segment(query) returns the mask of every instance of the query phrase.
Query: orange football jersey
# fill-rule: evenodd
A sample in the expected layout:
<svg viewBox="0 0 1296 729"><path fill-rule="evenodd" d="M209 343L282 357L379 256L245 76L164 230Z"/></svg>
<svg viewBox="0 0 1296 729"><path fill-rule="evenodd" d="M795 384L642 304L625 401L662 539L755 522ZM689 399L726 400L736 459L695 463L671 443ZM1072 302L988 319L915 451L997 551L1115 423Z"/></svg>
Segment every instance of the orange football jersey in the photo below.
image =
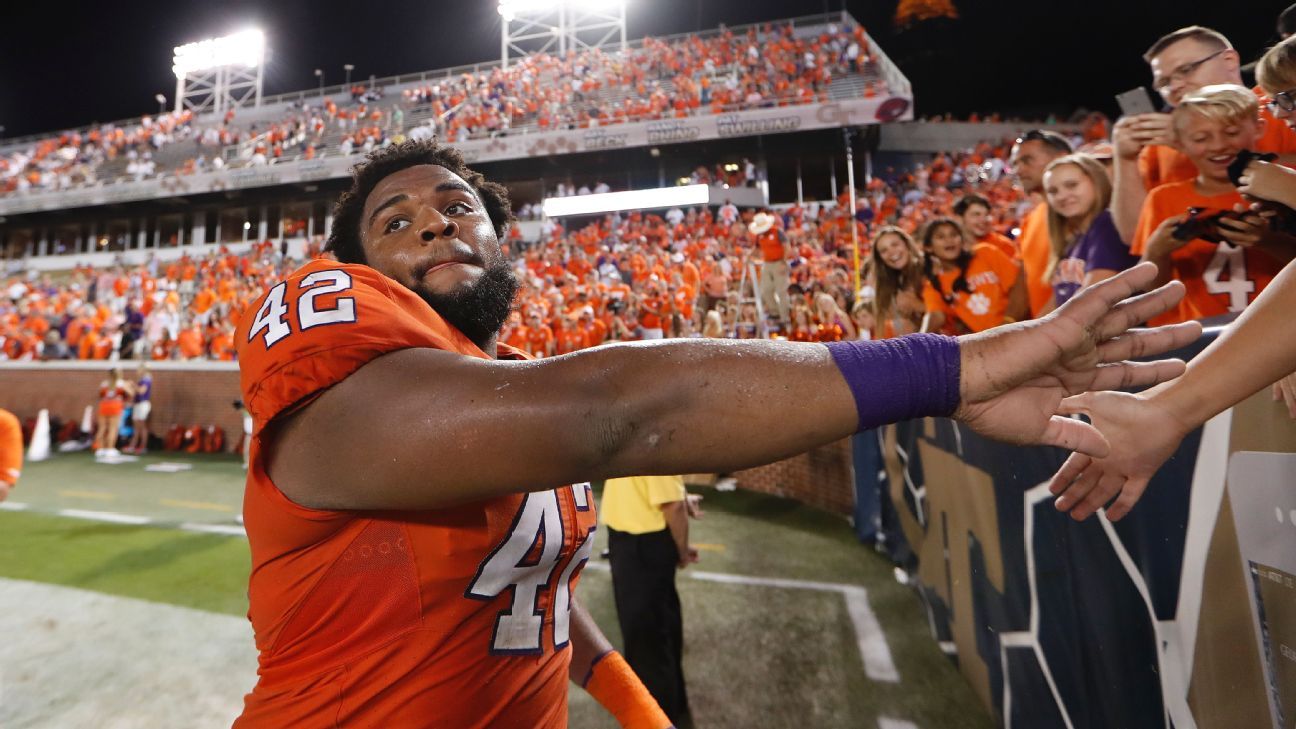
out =
<svg viewBox="0 0 1296 729"><path fill-rule="evenodd" d="M1149 321L1153 326L1205 318L1241 311L1258 296L1284 266L1266 251L1195 239L1170 254L1172 277L1184 283L1187 292L1177 308ZM1152 190L1145 199L1130 247L1132 255L1144 255L1147 240L1165 219L1185 213L1191 207L1204 208L1204 216L1232 209L1244 201L1237 192L1214 196L1205 196L1196 192L1194 179L1162 185Z"/></svg>
<svg viewBox="0 0 1296 729"><path fill-rule="evenodd" d="M570 595L592 547L596 513L588 483L423 512L347 512L315 510L295 504L276 488L260 459L268 422L307 403L379 355L410 347L431 347L482 359L487 356L411 291L368 267L315 259L273 287L250 307L237 331L242 393L255 425L244 505L245 523L252 554L249 613L259 652L258 683L248 697L236 728L340 726L566 728Z"/></svg>

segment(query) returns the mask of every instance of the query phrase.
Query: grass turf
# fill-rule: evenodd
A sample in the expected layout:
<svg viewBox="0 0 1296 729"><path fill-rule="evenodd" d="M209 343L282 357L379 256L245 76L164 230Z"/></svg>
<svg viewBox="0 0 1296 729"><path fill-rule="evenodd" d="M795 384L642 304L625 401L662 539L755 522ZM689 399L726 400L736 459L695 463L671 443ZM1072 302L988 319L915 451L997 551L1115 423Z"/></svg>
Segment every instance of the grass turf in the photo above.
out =
<svg viewBox="0 0 1296 729"><path fill-rule="evenodd" d="M902 681L896 685L871 681L864 673L844 599L836 593L693 580L683 573L679 580L686 632L685 672L698 727L875 727L879 716L907 720L924 729L991 727L992 723L965 682L930 638L921 606L911 591L893 582L889 563L855 542L843 519L793 502L752 493L704 491L706 516L693 524L693 540L707 546L696 569L748 576L788 578L863 585L885 633ZM245 615L249 559L243 539L75 520L38 513L67 507L132 513L163 520L230 520L231 513L187 509L178 502L238 505L243 477L236 459L168 455L164 460L193 462L194 470L178 474L144 473L142 463L104 467L79 454L27 466L23 483L12 499L30 504L34 512L0 512L0 576L47 582L236 615ZM615 645L620 643L608 572L586 569L578 595ZM613 728L616 723L582 691L572 690L570 699L572 727ZM113 495L91 504L60 492L87 490ZM601 531L595 554L605 545Z"/></svg>

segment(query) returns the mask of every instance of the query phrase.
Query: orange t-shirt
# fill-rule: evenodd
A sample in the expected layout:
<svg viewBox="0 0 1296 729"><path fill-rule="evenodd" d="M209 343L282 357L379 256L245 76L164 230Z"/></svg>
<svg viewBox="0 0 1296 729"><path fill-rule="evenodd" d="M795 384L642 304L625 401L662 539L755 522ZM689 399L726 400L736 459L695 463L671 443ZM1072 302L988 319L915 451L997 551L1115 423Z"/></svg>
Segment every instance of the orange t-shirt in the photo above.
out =
<svg viewBox="0 0 1296 729"><path fill-rule="evenodd" d="M1195 239L1171 254L1170 259L1172 277L1183 282L1187 290L1178 308L1151 320L1148 324L1157 325L1205 318L1243 310L1281 270L1284 265L1264 251ZM1190 207L1206 208L1204 215L1232 208L1243 201L1236 191L1225 195L1205 196L1196 192L1194 179L1163 185L1152 190L1145 199L1131 243L1131 254L1141 255L1145 252L1146 242L1161 222L1170 217L1184 213Z"/></svg>
<svg viewBox="0 0 1296 729"><path fill-rule="evenodd" d="M581 329L574 326L563 327L557 338L556 349L556 354L564 354L577 351L590 346L587 339L585 332Z"/></svg>
<svg viewBox="0 0 1296 729"><path fill-rule="evenodd" d="M786 257L784 243L780 238L780 234L778 228L771 228L770 230L757 236L757 242L761 250L763 262L775 262L784 261Z"/></svg>
<svg viewBox="0 0 1296 729"><path fill-rule="evenodd" d="M1020 259L1021 255L1016 243L1011 239L996 231L991 230L985 237L978 240L978 243L993 245L998 250L1011 258Z"/></svg>
<svg viewBox="0 0 1296 729"><path fill-rule="evenodd" d="M959 272L954 269L942 271L938 277L941 291L937 291L929 281L924 284L923 299L928 311L942 311L946 317L944 333L954 334L959 333L954 325L956 317L973 333L1004 324L1009 295L1020 271L1019 265L992 245L978 244L972 248L972 259L968 265L966 279L969 291L954 292L952 303L946 301L945 295L952 292Z"/></svg>
<svg viewBox="0 0 1296 729"><path fill-rule="evenodd" d="M543 324L535 327L526 327L526 337L527 351L532 355L538 357L544 357L548 355L550 343L555 339L551 327Z"/></svg>
<svg viewBox="0 0 1296 729"><path fill-rule="evenodd" d="M255 422L243 511L252 557L249 613L260 653L257 685L248 696L236 729L323 726L416 726L564 728L567 724L570 599L591 549L596 520L592 494L587 483L421 512L347 512L310 509L291 502L273 483L260 456L275 432L265 427L385 353L413 347L434 348L485 360L487 356L414 293L368 267L314 259L255 301L237 330L242 396ZM313 283L337 289L311 298L303 296ZM301 327L303 314L325 326Z"/></svg>
<svg viewBox="0 0 1296 729"><path fill-rule="evenodd" d="M10 486L15 485L21 474L23 455L23 443L20 423L16 416L6 410L0 409L0 481Z"/></svg>
<svg viewBox="0 0 1296 729"><path fill-rule="evenodd" d="M1024 218L1018 243L1023 270L1025 274L1031 314L1033 318L1038 315L1054 294L1051 284L1045 277L1050 256L1051 246L1048 230L1048 207L1046 203L1041 202Z"/></svg>
<svg viewBox="0 0 1296 729"><path fill-rule="evenodd" d="M177 336L177 344L180 354L183 359L191 359L203 356L204 352L204 343L201 331L191 327L180 331Z"/></svg>
<svg viewBox="0 0 1296 729"><path fill-rule="evenodd" d="M199 314L203 314L209 311L215 302L216 298L215 293L209 288L204 288L196 294L191 304L194 311Z"/></svg>
<svg viewBox="0 0 1296 729"><path fill-rule="evenodd" d="M1164 184L1195 179L1198 173L1196 167L1188 157L1175 148L1163 145L1150 145L1141 150L1138 159L1138 167L1146 190L1150 191ZM1296 154L1296 133L1284 121L1273 117L1266 104L1261 103L1260 114L1265 122L1261 137L1256 141L1255 151L1289 155ZM1265 97L1264 92L1257 87L1252 91L1259 97Z"/></svg>

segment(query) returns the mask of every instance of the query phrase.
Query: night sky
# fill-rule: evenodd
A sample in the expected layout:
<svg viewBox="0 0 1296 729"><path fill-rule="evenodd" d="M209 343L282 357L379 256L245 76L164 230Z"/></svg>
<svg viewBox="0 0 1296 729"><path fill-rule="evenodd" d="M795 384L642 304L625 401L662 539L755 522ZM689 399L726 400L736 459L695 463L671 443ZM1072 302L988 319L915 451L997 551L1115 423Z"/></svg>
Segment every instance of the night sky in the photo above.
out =
<svg viewBox="0 0 1296 729"><path fill-rule="evenodd" d="M324 68L328 85L343 81L343 63L355 64L353 80L499 59L499 20L494 0L369 0L363 3L293 0L59 2L6 3L0 49L0 120L5 138L156 112L153 96L160 91L171 105L176 81L170 69L173 46L253 26L264 29L271 54L266 70L265 94L315 87L314 68ZM1276 40L1273 21L1290 0L1032 0L954 0L961 17L902 31L891 24L897 0L850 0L843 6L859 20L913 81L920 115L995 111L1033 115L1066 114L1081 106L1114 113L1113 94L1150 81L1140 55L1159 35L1196 22L1223 31L1248 61ZM631 39L840 10L843 0L628 0L628 34Z"/></svg>

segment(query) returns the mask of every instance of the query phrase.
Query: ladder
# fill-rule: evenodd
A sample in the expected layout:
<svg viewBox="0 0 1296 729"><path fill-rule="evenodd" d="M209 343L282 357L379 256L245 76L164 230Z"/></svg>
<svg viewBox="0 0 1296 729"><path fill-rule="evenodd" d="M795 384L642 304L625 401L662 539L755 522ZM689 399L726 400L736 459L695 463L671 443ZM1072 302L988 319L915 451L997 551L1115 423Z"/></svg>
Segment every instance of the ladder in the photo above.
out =
<svg viewBox="0 0 1296 729"><path fill-rule="evenodd" d="M769 339L768 325L759 291L759 279L755 261L749 261L743 268L739 289L739 310L736 314L733 329L730 334L731 338L738 338L739 330L744 327L741 321L742 308L747 304L755 304L757 321L754 329L760 339ZM750 282L752 295L747 297L745 294L748 282Z"/></svg>

